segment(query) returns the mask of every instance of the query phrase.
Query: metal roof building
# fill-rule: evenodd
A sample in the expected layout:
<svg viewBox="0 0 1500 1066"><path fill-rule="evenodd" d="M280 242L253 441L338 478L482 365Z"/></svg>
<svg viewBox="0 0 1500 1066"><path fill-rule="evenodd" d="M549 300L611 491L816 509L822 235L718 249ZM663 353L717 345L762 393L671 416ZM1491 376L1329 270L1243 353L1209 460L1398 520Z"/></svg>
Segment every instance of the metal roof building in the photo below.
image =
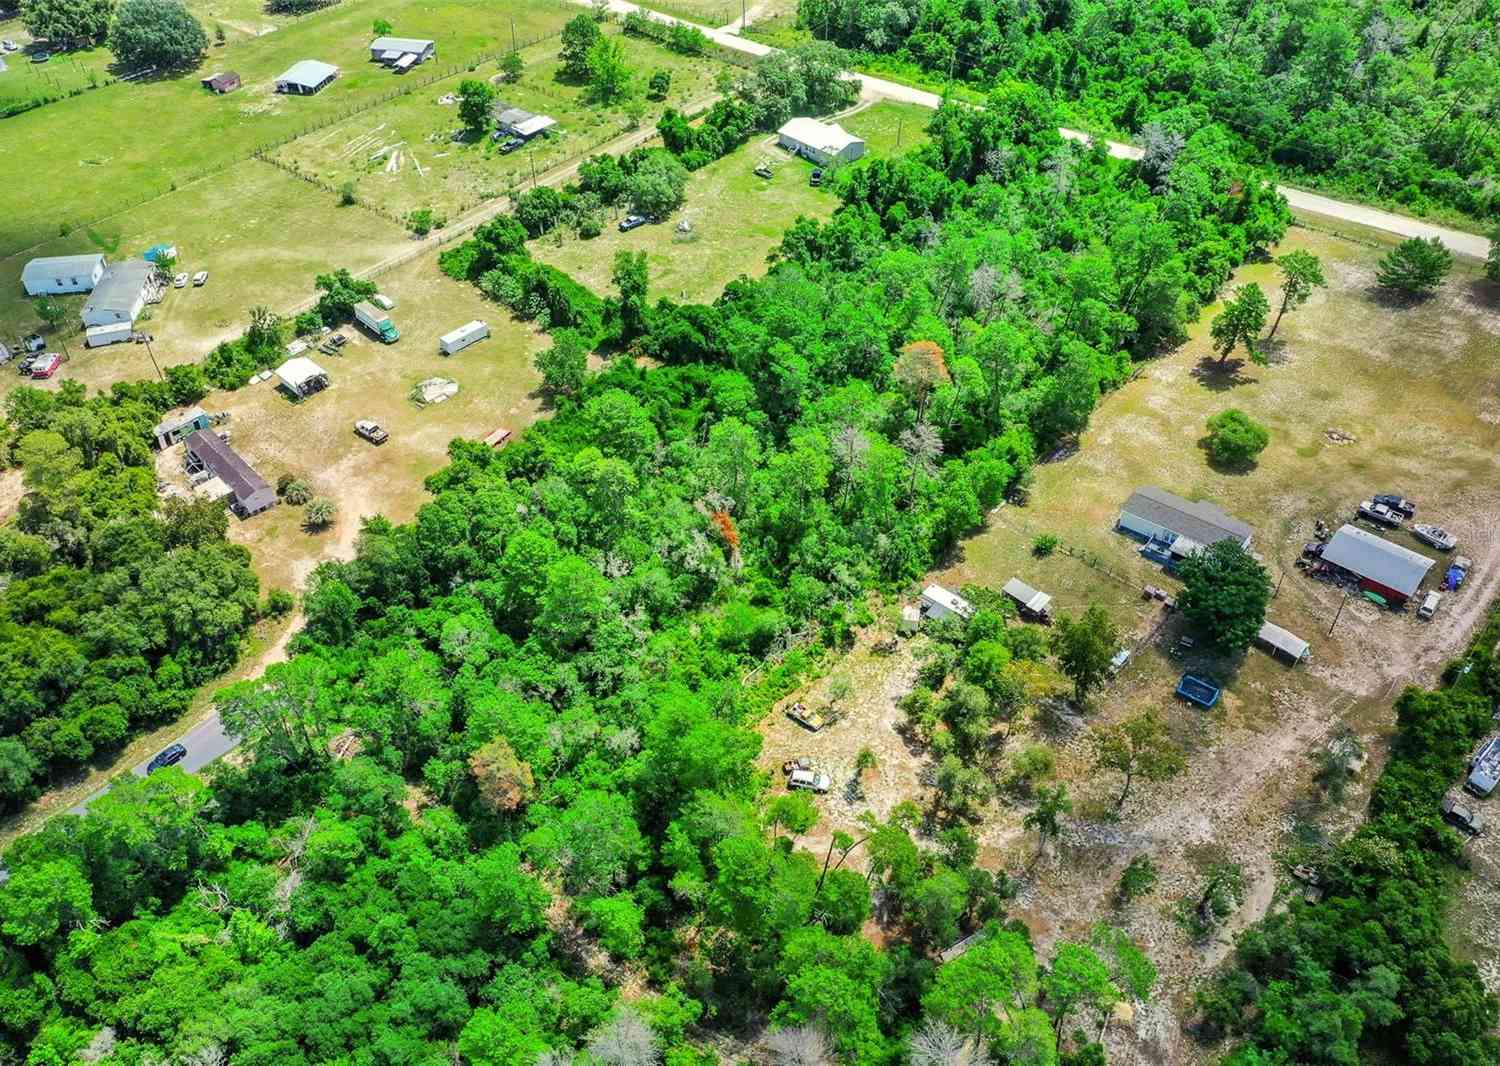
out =
<svg viewBox="0 0 1500 1066"><path fill-rule="evenodd" d="M1321 559L1360 578L1361 587L1402 603L1418 590L1427 573L1436 564L1433 559L1389 541L1372 533L1346 523L1334 535L1322 552Z"/></svg>
<svg viewBox="0 0 1500 1066"><path fill-rule="evenodd" d="M370 46L371 59L392 67L400 72L435 56L435 40L383 36L375 39Z"/></svg>
<svg viewBox="0 0 1500 1066"><path fill-rule="evenodd" d="M29 295L61 294L91 291L105 271L106 261L104 255L98 253L34 258L23 266L21 278L24 290Z"/></svg>
<svg viewBox="0 0 1500 1066"><path fill-rule="evenodd" d="M1038 591L1019 579L1014 577L1005 583L1002 589L1003 593L1016 602L1023 612L1044 618L1049 611L1052 598L1050 594Z"/></svg>
<svg viewBox="0 0 1500 1066"><path fill-rule="evenodd" d="M861 138L849 133L836 123L825 123L809 117L794 117L778 129L778 144L819 164L834 162L851 162L865 155L865 143Z"/></svg>
<svg viewBox="0 0 1500 1066"><path fill-rule="evenodd" d="M971 603L960 595L940 585L933 584L926 587L921 594L921 609L924 617L939 619L954 616L966 620L973 614L974 609Z"/></svg>
<svg viewBox="0 0 1500 1066"><path fill-rule="evenodd" d="M339 75L339 69L331 64L314 60L300 60L276 79L276 92L299 95L311 95L317 93Z"/></svg>
<svg viewBox="0 0 1500 1066"><path fill-rule="evenodd" d="M209 415L199 406L192 406L181 412L168 415L153 429L153 435L158 447L164 449L173 445L195 430L208 429L212 424Z"/></svg>
<svg viewBox="0 0 1500 1066"><path fill-rule="evenodd" d="M531 112L524 109L497 104L493 110L497 124L502 131L528 139L557 126L556 120L548 116Z"/></svg>
<svg viewBox="0 0 1500 1066"><path fill-rule="evenodd" d="M188 466L190 470L206 470L230 488L231 507L242 519L266 510L277 503L275 491L237 452L213 432L200 429L191 433L186 440Z"/></svg>
<svg viewBox="0 0 1500 1066"><path fill-rule="evenodd" d="M1274 623L1266 622L1260 629L1256 638L1257 642L1274 654L1279 653L1288 657L1295 664L1310 655L1310 644Z"/></svg>
<svg viewBox="0 0 1500 1066"><path fill-rule="evenodd" d="M130 259L109 266L99 279L82 311L82 320L85 327L134 321L144 307L157 270L155 265L142 259Z"/></svg>
<svg viewBox="0 0 1500 1066"><path fill-rule="evenodd" d="M1124 504L1119 521L1119 527L1148 539L1172 542L1184 537L1195 546L1208 547L1222 540L1232 540L1248 549L1253 532L1250 526L1210 503L1189 501L1155 486L1146 486L1135 491Z"/></svg>
<svg viewBox="0 0 1500 1066"><path fill-rule="evenodd" d="M296 397L303 397L327 387L328 383L328 376L326 371L308 357L299 356L288 360L277 368L276 374L282 385Z"/></svg>

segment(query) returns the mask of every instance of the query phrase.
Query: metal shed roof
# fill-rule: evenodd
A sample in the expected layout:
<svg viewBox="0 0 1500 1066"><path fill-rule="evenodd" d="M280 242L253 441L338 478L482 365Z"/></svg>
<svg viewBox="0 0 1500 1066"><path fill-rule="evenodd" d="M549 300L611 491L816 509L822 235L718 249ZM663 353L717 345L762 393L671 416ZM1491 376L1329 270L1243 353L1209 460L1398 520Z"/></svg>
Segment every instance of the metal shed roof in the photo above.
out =
<svg viewBox="0 0 1500 1066"><path fill-rule="evenodd" d="M200 419L208 417L205 411L201 406L193 406L180 413L164 417L162 421L153 428L153 436L159 436Z"/></svg>
<svg viewBox="0 0 1500 1066"><path fill-rule="evenodd" d="M300 356L288 360L279 366L276 371L277 377L288 386L299 391L304 385L318 377L326 376L326 371L309 358Z"/></svg>
<svg viewBox="0 0 1500 1066"><path fill-rule="evenodd" d="M1162 526L1203 546L1210 546L1222 540L1231 539L1242 544L1247 544L1253 532L1251 527L1210 503L1189 501L1156 486L1145 486L1135 491L1124 504L1124 511L1157 525Z"/></svg>
<svg viewBox="0 0 1500 1066"><path fill-rule="evenodd" d="M1279 651L1299 662L1310 653L1310 644L1274 623L1266 622L1257 633L1257 641L1275 651Z"/></svg>
<svg viewBox="0 0 1500 1066"><path fill-rule="evenodd" d="M143 290L156 270L155 265L142 259L124 260L109 267L101 277L85 305L84 314L102 310L126 312L132 311Z"/></svg>
<svg viewBox="0 0 1500 1066"><path fill-rule="evenodd" d="M22 283L43 282L57 277L91 275L96 267L104 262L104 256L100 254L81 254L75 255L36 258L27 262L23 268L22 275Z"/></svg>
<svg viewBox="0 0 1500 1066"><path fill-rule="evenodd" d="M1045 611L1050 605L1052 599L1050 595L1035 589L1019 579L1013 577L1004 584L1002 591L1007 595L1028 609L1037 612Z"/></svg>
<svg viewBox="0 0 1500 1066"><path fill-rule="evenodd" d="M239 503L244 504L259 494L271 491L269 484L233 449L213 432L199 429L195 431L186 438L187 449L215 476L228 485Z"/></svg>
<svg viewBox="0 0 1500 1066"><path fill-rule="evenodd" d="M338 68L325 62L313 60L301 60L296 63L275 80L280 83L290 83L315 88L338 74Z"/></svg>
<svg viewBox="0 0 1500 1066"><path fill-rule="evenodd" d="M971 603L960 595L940 585L932 584L923 589L921 598L962 616L966 617L972 613L974 609Z"/></svg>
<svg viewBox="0 0 1500 1066"><path fill-rule="evenodd" d="M825 123L811 117L794 117L778 129L778 134L795 140L805 145L835 154L854 143L863 143L862 139L850 133L837 123Z"/></svg>
<svg viewBox="0 0 1500 1066"><path fill-rule="evenodd" d="M1414 593L1435 561L1428 557L1349 524L1344 524L1324 548L1321 559L1406 596Z"/></svg>
<svg viewBox="0 0 1500 1066"><path fill-rule="evenodd" d="M370 45L371 51L403 53L420 53L435 44L434 40L397 37L377 37Z"/></svg>

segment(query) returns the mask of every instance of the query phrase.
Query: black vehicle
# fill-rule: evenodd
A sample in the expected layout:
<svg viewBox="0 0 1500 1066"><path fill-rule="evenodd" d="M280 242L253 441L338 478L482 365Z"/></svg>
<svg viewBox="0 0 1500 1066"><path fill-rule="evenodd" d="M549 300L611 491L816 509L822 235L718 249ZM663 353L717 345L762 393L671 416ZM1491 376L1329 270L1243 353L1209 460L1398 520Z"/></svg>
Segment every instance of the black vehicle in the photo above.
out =
<svg viewBox="0 0 1500 1066"><path fill-rule="evenodd" d="M618 228L620 232L627 232L646 224L648 220L647 216L635 214L629 214L620 222Z"/></svg>
<svg viewBox="0 0 1500 1066"><path fill-rule="evenodd" d="M500 143L499 150L501 154L509 154L523 146L527 143L525 139L520 137L512 137Z"/></svg>
<svg viewBox="0 0 1500 1066"><path fill-rule="evenodd" d="M161 751L148 762L146 771L148 775L156 771L176 764L184 759L187 754L187 749L180 743L174 743Z"/></svg>
<svg viewBox="0 0 1500 1066"><path fill-rule="evenodd" d="M820 169L814 169L810 175L809 184L814 187L821 186L823 179L823 171Z"/></svg>
<svg viewBox="0 0 1500 1066"><path fill-rule="evenodd" d="M1380 494L1373 497L1373 502L1410 517L1416 513L1417 507L1413 502L1397 494Z"/></svg>
<svg viewBox="0 0 1500 1066"><path fill-rule="evenodd" d="M18 373L22 376L28 376L33 366L38 360L40 356L36 354L30 354L23 357L18 364Z"/></svg>
<svg viewBox="0 0 1500 1066"><path fill-rule="evenodd" d="M343 333L335 333L330 339L330 343L335 347L342 347L347 343L348 339Z"/></svg>

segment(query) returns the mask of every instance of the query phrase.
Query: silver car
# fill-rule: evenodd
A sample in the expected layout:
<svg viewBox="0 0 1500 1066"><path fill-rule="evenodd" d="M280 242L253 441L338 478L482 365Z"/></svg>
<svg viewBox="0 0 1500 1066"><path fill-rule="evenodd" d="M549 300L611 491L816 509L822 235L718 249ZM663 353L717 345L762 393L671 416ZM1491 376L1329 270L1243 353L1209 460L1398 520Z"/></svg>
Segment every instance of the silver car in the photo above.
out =
<svg viewBox="0 0 1500 1066"><path fill-rule="evenodd" d="M830 790L831 780L825 772L798 768L789 773L787 786L789 790L810 790L818 794L825 794Z"/></svg>

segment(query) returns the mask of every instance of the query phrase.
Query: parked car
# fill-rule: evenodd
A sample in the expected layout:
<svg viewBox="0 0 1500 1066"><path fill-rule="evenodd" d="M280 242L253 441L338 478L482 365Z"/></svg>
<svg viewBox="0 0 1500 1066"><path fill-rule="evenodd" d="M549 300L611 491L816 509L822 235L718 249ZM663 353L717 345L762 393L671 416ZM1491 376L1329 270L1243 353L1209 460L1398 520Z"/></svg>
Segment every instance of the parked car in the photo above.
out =
<svg viewBox="0 0 1500 1066"><path fill-rule="evenodd" d="M517 136L513 136L501 142L499 146L499 150L501 154L509 154L522 147L527 143L525 139Z"/></svg>
<svg viewBox="0 0 1500 1066"><path fill-rule="evenodd" d="M1362 502L1359 506L1358 511L1359 516L1392 528L1400 527L1404 521L1403 515L1383 504L1367 500Z"/></svg>
<svg viewBox="0 0 1500 1066"><path fill-rule="evenodd" d="M786 714L793 721L814 733L818 732L830 724L826 716L819 712L809 710L802 702L796 702L787 709Z"/></svg>
<svg viewBox="0 0 1500 1066"><path fill-rule="evenodd" d="M357 435L373 444L378 445L385 443L388 438L388 433L376 422L372 420L357 420L354 426Z"/></svg>
<svg viewBox="0 0 1500 1066"><path fill-rule="evenodd" d="M51 57L50 53L46 51L38 51L31 54L30 58L30 62L34 64L43 64L48 62Z"/></svg>
<svg viewBox="0 0 1500 1066"><path fill-rule="evenodd" d="M802 790L810 790L818 794L826 794L830 790L831 780L826 773L807 769L794 769L788 776L787 787L789 791Z"/></svg>
<svg viewBox="0 0 1500 1066"><path fill-rule="evenodd" d="M1418 539L1429 545L1442 551L1449 551L1455 548L1458 542L1457 538L1440 526L1429 524L1415 524L1412 528L1413 535Z"/></svg>
<svg viewBox="0 0 1500 1066"><path fill-rule="evenodd" d="M0 48L7 52L14 52L19 50L19 46L13 39L4 39L0 41Z"/></svg>
<svg viewBox="0 0 1500 1066"><path fill-rule="evenodd" d="M63 365L63 357L56 353L48 353L37 357L31 368L31 377L35 379L48 379L54 376Z"/></svg>
<svg viewBox="0 0 1500 1066"><path fill-rule="evenodd" d="M1439 592L1429 591L1418 609L1417 614L1420 619L1429 620L1437 613L1443 598Z"/></svg>
<svg viewBox="0 0 1500 1066"><path fill-rule="evenodd" d="M330 338L330 342L336 347L342 347L347 343L348 337L341 333L336 333Z"/></svg>
<svg viewBox="0 0 1500 1066"><path fill-rule="evenodd" d="M173 743L154 756L147 764L146 771L148 775L156 771L181 762L187 756L187 749L180 743Z"/></svg>
<svg viewBox="0 0 1500 1066"><path fill-rule="evenodd" d="M208 271L204 270L194 274L192 278L192 283L194 287L201 287L206 284L209 276Z"/></svg>
<svg viewBox="0 0 1500 1066"><path fill-rule="evenodd" d="M29 354L22 357L17 367L18 373L22 376L27 376L40 357L35 354Z"/></svg>
<svg viewBox="0 0 1500 1066"><path fill-rule="evenodd" d="M761 161L754 169L755 176L765 179L770 179L773 175L773 171L770 163L766 161Z"/></svg>
<svg viewBox="0 0 1500 1066"><path fill-rule="evenodd" d="M1373 497L1373 502L1387 507L1407 517L1411 517L1416 513L1417 507L1413 502L1397 494L1378 494Z"/></svg>
<svg viewBox="0 0 1500 1066"><path fill-rule="evenodd" d="M1467 804L1452 796L1446 796L1442 802L1441 807L1444 819L1460 831L1472 836L1476 836L1482 833L1485 827L1483 816Z"/></svg>
<svg viewBox="0 0 1500 1066"><path fill-rule="evenodd" d="M815 187L821 186L823 179L823 171L820 169L814 169L811 173L809 180L810 186Z"/></svg>
<svg viewBox="0 0 1500 1066"><path fill-rule="evenodd" d="M618 228L620 232L627 232L644 225L648 221L646 216L635 214L628 214L619 224Z"/></svg>
<svg viewBox="0 0 1500 1066"><path fill-rule="evenodd" d="M24 350L28 353L35 353L43 351L45 347L45 340L40 334L31 334L24 338L23 343Z"/></svg>
<svg viewBox="0 0 1500 1066"><path fill-rule="evenodd" d="M189 281L189 275L185 272L179 272L173 278L172 282L174 287L180 289L186 287Z"/></svg>

